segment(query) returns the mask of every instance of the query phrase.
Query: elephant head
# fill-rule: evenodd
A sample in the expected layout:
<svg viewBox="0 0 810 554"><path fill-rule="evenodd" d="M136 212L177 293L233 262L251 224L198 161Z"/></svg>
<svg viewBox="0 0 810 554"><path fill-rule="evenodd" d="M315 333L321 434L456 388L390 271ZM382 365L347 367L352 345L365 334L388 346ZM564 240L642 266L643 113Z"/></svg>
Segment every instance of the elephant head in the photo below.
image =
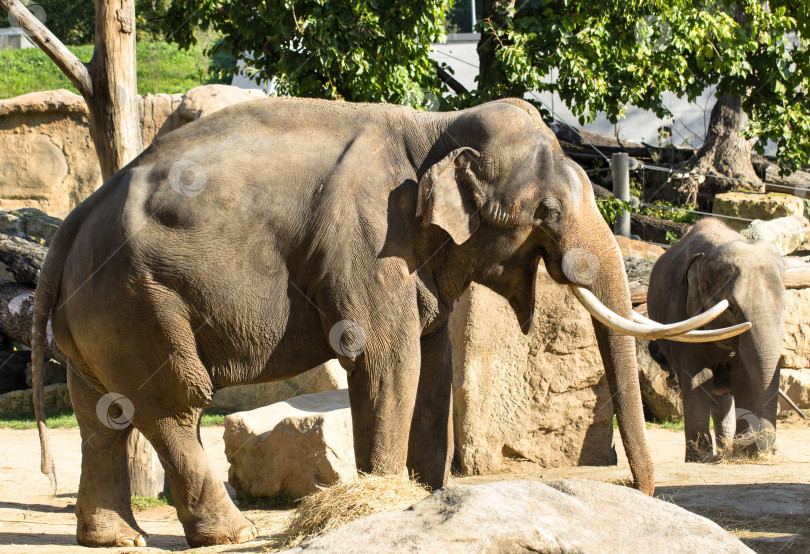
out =
<svg viewBox="0 0 810 554"><path fill-rule="evenodd" d="M665 336L675 340L713 340L724 333L742 332L745 328L707 332L689 332L714 318L725 306L686 322L663 326L633 314L621 251L596 206L590 181L581 167L565 156L553 133L546 126L535 108L523 100L510 99L488 103L464 112L449 124L439 144L447 153L425 170L419 184L418 214L426 227L434 225L446 230L453 242L446 247L444 270L435 275L441 297L457 298L471 281L483 284L508 299L525 334L530 331L535 301L533 287L541 258L553 280L570 286L593 316L595 330L627 455L637 488L651 495L654 489L653 470L646 442L637 368L633 335L655 338Z"/></svg>

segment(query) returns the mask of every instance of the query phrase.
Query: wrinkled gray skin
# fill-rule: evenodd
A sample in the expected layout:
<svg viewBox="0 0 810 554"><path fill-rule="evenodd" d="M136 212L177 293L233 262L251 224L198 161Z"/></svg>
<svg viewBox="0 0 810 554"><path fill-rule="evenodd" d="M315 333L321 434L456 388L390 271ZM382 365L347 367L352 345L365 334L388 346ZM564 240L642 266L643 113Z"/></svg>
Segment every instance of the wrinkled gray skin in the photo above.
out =
<svg viewBox="0 0 810 554"><path fill-rule="evenodd" d="M752 329L740 335L723 341L697 344L658 340L671 367L676 371L683 397L686 441L686 462L711 458L712 450L709 417L713 420L717 449L722 450L730 447L736 431L745 450L752 455L773 450L778 403L779 366L784 324L785 291L783 283L783 267L780 254L771 243L747 240L716 219L709 218L698 222L683 239L666 251L654 265L649 282L648 307L650 318L663 323L679 321L698 314L724 299L729 301L729 308L707 327L716 328L751 321ZM705 368L711 369L714 377L694 389L692 378Z"/></svg>
<svg viewBox="0 0 810 554"><path fill-rule="evenodd" d="M268 99L233 106L192 123L160 139L71 213L53 240L36 293L34 348L42 350L48 311L53 307L53 336L76 369L69 382L83 440L82 476L76 508L79 542L88 546L144 544L129 506L124 449L127 432L106 428L96 416L96 404L104 392L123 393L134 405L133 425L153 443L165 468L180 521L191 546L249 540L256 530L231 503L221 482L212 473L198 436L199 417L217 388L289 378L336 356L348 373L357 465L362 472L401 472L406 466L434 489L445 484L452 451L451 398L452 365L447 320L452 302L475 280L507 298L526 332L532 320L534 279L540 257L559 283L583 282L613 311L629 318L631 306L620 250L596 206L590 184L582 169L566 157L534 108L520 100L499 101L455 113L427 113L397 106L291 99ZM594 324L636 486L649 495L654 491L653 472L645 438L633 339ZM343 320L360 325L340 335ZM190 163L199 166L182 174L177 171Z"/></svg>

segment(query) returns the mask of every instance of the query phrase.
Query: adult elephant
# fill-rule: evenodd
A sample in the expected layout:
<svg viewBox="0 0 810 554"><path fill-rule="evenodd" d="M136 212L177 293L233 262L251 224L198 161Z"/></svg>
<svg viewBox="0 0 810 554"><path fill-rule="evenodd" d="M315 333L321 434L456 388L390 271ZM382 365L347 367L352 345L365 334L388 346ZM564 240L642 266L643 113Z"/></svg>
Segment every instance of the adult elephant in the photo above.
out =
<svg viewBox="0 0 810 554"><path fill-rule="evenodd" d="M711 325L731 325L750 320L753 326L749 333L710 344L694 344L660 341L662 351L677 374L683 398L687 462L709 459L713 452L709 423L711 414L718 451L731 447L736 433L745 449L752 455L773 450L775 438L780 374L779 366L783 332L786 295L783 283L783 266L780 254L771 243L748 240L716 219L708 218L698 222L688 234L659 258L651 272L648 295L648 310L652 318L661 321L674 321L701 312L704 307L722 300L728 301L731 307L715 320Z"/></svg>
<svg viewBox="0 0 810 554"><path fill-rule="evenodd" d="M130 510L124 451L129 421L154 445L165 468L180 521L191 546L250 540L256 528L238 512L209 466L198 436L199 417L218 387L288 378L336 356L348 373L357 465L363 472L401 472L406 466L434 489L445 484L452 450L450 350L447 319L452 303L473 280L507 297L525 331L532 321L534 280L540 257L556 281L580 286L578 292L609 324L659 336L659 327L632 323L628 287L619 250L594 201L590 183L581 168L567 159L535 109L521 100L499 101L456 113L428 113L391 105L368 105L301 99L268 99L234 106L192 123L156 141L69 215L52 242L37 288L32 345L40 384L48 315L52 308L53 337L72 362L68 386L83 438L82 474L76 508L79 543L93 546L146 544ZM633 339L597 323L596 331L635 485L646 494L654 492L653 471L645 439ZM45 437L41 401L36 403L41 433ZM45 439L42 471L51 468Z"/></svg>

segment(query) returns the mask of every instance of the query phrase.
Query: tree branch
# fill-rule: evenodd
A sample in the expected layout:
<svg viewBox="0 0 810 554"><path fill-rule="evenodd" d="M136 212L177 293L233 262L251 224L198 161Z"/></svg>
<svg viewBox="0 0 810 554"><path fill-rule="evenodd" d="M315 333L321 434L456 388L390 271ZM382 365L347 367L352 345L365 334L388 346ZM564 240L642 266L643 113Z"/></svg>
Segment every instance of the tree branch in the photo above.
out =
<svg viewBox="0 0 810 554"><path fill-rule="evenodd" d="M0 0L0 7L10 14L10 19L16 20L20 28L28 35L30 39L46 53L72 82L86 100L91 96L93 90L91 77L85 64L66 48L64 44L49 30L18 0Z"/></svg>
<svg viewBox="0 0 810 554"><path fill-rule="evenodd" d="M437 75L441 81L447 85L452 90L458 95L461 95L470 92L460 83L448 72L440 66L437 65Z"/></svg>

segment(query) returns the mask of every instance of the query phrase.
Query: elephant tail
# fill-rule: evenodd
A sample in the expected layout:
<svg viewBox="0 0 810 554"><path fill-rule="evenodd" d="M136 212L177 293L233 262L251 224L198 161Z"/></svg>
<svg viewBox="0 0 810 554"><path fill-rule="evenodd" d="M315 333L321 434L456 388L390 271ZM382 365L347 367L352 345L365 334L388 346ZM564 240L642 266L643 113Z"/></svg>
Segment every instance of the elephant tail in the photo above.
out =
<svg viewBox="0 0 810 554"><path fill-rule="evenodd" d="M39 433L41 448L41 473L48 475L55 493L57 484L54 461L50 453L48 431L46 423L44 393L45 353L48 343L52 341L52 333L50 325L50 317L53 306L55 305L62 274L62 264L54 259L60 256L49 255L53 252L53 246L44 262L39 276L35 294L31 336L31 350L33 401L36 421Z"/></svg>

